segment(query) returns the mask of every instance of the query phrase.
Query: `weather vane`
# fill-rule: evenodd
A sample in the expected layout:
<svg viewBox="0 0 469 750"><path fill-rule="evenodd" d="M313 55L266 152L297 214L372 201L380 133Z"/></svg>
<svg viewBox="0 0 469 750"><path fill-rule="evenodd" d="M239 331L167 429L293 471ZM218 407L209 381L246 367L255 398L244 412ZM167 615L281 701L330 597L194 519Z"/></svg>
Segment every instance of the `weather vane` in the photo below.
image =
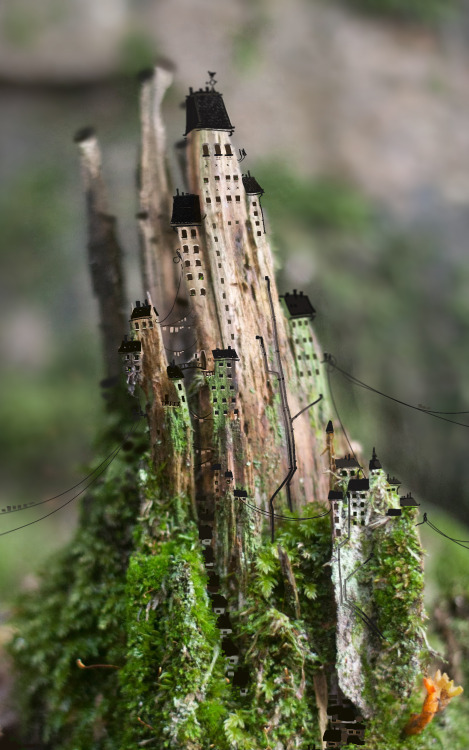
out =
<svg viewBox="0 0 469 750"><path fill-rule="evenodd" d="M212 88L213 91L214 89L214 87L217 82L215 79L216 72L212 72L208 71L208 76L209 74L210 79L206 84L211 86Z"/></svg>

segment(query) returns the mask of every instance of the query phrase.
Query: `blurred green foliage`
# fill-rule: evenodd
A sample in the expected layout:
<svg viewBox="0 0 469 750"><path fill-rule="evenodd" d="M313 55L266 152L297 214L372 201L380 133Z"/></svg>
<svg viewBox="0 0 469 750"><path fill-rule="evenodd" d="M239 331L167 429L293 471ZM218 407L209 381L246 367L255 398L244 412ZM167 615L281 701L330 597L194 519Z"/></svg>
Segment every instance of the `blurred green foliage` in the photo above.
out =
<svg viewBox="0 0 469 750"><path fill-rule="evenodd" d="M444 19L452 10L461 8L461 4L460 0L346 0L346 4L357 9L380 17L382 16L402 20L417 22L430 23Z"/></svg>

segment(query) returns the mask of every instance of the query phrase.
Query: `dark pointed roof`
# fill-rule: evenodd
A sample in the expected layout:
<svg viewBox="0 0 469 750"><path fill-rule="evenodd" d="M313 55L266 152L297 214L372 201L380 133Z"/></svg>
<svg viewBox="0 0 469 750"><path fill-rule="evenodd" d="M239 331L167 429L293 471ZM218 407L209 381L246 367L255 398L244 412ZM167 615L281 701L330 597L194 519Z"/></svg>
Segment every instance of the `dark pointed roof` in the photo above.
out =
<svg viewBox="0 0 469 750"><path fill-rule="evenodd" d="M376 452L375 447L373 447L373 451L372 458L369 463L369 469L370 471L377 470L382 468L381 464L377 456Z"/></svg>
<svg viewBox="0 0 469 750"><path fill-rule="evenodd" d="M147 299L145 299L142 305L139 300L136 301L135 306L132 312L131 316L131 320L147 317L151 317L151 311L152 309ZM155 314L158 315L155 307L153 307Z"/></svg>
<svg viewBox="0 0 469 750"><path fill-rule="evenodd" d="M301 291L299 294L295 288L292 294L288 293L279 296L284 299L287 309L291 319L294 319L308 317L312 319L315 317L316 312L314 308L311 304L307 295L306 295Z"/></svg>
<svg viewBox="0 0 469 750"><path fill-rule="evenodd" d="M331 420L329 420L329 421L326 428L326 433L329 434L334 433L334 428Z"/></svg>
<svg viewBox="0 0 469 750"><path fill-rule="evenodd" d="M124 353L141 352L141 342L138 340L127 340L126 336L118 350L119 353Z"/></svg>
<svg viewBox="0 0 469 750"><path fill-rule="evenodd" d="M216 91L212 88L206 87L204 91L202 88L195 92L190 88L190 93L186 97L186 130L184 135L186 135L195 129L220 130L234 132L234 127L231 123L224 103L222 94Z"/></svg>
<svg viewBox="0 0 469 750"><path fill-rule="evenodd" d="M171 220L171 225L176 226L187 226L199 224L201 223L201 217L199 196L195 194L183 193L179 194L179 190L173 198L173 208Z"/></svg>
<svg viewBox="0 0 469 750"><path fill-rule="evenodd" d="M179 366L174 363L174 361L167 366L167 374L170 379L175 380L183 379L184 375L182 371Z"/></svg>
<svg viewBox="0 0 469 750"><path fill-rule="evenodd" d="M369 479L350 479L347 489L348 492L355 492L359 491L361 492L369 490Z"/></svg>
<svg viewBox="0 0 469 750"><path fill-rule="evenodd" d="M249 170L247 174L243 174L242 179L245 190L248 195L263 195L264 191L259 184L255 178L251 175Z"/></svg>

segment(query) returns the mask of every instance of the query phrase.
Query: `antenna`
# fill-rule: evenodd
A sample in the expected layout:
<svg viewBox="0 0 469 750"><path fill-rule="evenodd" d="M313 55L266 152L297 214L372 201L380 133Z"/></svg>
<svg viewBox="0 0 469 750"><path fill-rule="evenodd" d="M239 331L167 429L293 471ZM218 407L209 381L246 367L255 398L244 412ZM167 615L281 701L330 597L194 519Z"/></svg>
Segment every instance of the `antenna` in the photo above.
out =
<svg viewBox="0 0 469 750"><path fill-rule="evenodd" d="M217 82L215 79L215 76L216 74L217 73L208 71L209 79L209 81L205 83L211 86L212 92L214 89L214 87Z"/></svg>

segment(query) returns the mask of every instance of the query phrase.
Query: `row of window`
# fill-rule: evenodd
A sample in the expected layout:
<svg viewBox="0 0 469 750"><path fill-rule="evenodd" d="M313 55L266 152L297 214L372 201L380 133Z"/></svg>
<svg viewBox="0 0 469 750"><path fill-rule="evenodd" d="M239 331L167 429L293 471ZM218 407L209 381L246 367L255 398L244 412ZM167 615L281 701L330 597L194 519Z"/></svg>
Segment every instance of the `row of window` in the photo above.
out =
<svg viewBox="0 0 469 750"><path fill-rule="evenodd" d="M193 277L192 273L187 273L187 280L191 281L192 279L193 281ZM198 276L198 280L204 280L204 275L203 273L199 273Z"/></svg>
<svg viewBox="0 0 469 750"><path fill-rule="evenodd" d="M214 147L214 152L217 157L222 155L221 145L215 142ZM209 144L203 144L202 149L203 156L210 156ZM230 144L224 144L225 151L225 155L232 156L232 150Z"/></svg>
<svg viewBox="0 0 469 750"><path fill-rule="evenodd" d="M239 179L238 175L233 175L233 181L238 182L239 182ZM220 176L219 175L215 175L214 177L215 181L219 181L220 180ZM231 181L231 175L225 175L225 177L227 181ZM209 182L209 178L208 177L204 177L204 183L208 183Z"/></svg>
<svg viewBox="0 0 469 750"><path fill-rule="evenodd" d="M141 320L141 327L142 329L146 329L147 327L147 323L144 319L142 322ZM135 330L139 330L140 326L138 322L134 322L134 326ZM150 319L148 322L148 328L153 328L153 323Z"/></svg>
<svg viewBox="0 0 469 750"><path fill-rule="evenodd" d="M200 266L202 265L201 260L197 259L196 258L195 265L196 266ZM189 260L186 260L185 263L185 267L190 267L191 263Z"/></svg>
<svg viewBox="0 0 469 750"><path fill-rule="evenodd" d="M221 197L217 195L215 199L216 203L221 203ZM232 200L232 196L227 194L226 199L229 202L233 201ZM210 197L206 197L206 204L210 204L212 201ZM236 202L240 202L240 196L236 194L235 199Z"/></svg>
<svg viewBox="0 0 469 750"><path fill-rule="evenodd" d="M190 231L191 235L190 233L191 238L195 238L197 237L197 233L196 229L191 229ZM187 231L186 229L182 229L181 232L181 238L187 238L188 236Z"/></svg>
<svg viewBox="0 0 469 750"><path fill-rule="evenodd" d="M199 245L194 245L193 248L193 252L196 254L200 253L199 252ZM183 245L183 252L185 253L189 253L189 246L187 245Z"/></svg>

